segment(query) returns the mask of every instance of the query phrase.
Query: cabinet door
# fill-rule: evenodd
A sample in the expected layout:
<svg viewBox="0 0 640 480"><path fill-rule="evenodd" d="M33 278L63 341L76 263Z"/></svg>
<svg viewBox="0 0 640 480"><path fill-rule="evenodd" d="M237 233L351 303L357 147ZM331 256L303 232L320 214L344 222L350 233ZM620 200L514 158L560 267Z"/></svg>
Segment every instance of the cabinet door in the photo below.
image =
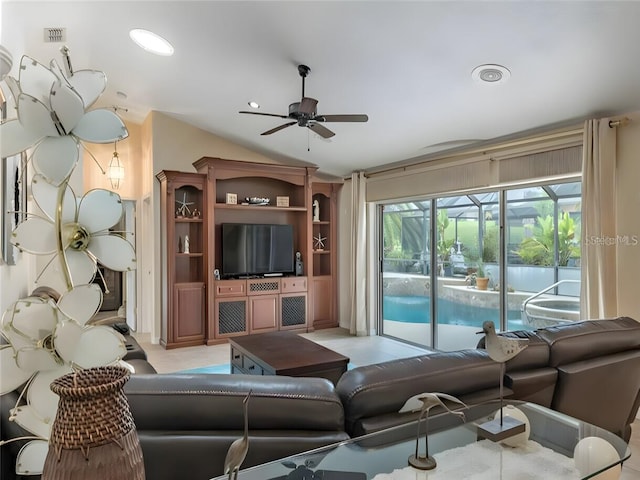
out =
<svg viewBox="0 0 640 480"><path fill-rule="evenodd" d="M307 326L307 293L291 293L289 294L282 294L280 298L280 330L303 328Z"/></svg>
<svg viewBox="0 0 640 480"><path fill-rule="evenodd" d="M314 328L323 328L335 326L333 318L333 284L331 276L322 276L318 277L314 277L312 281L312 314Z"/></svg>
<svg viewBox="0 0 640 480"><path fill-rule="evenodd" d="M198 282L196 283L186 283L174 285L174 313L173 317L175 337L173 340L179 342L204 338L205 324L205 289L203 283Z"/></svg>
<svg viewBox="0 0 640 480"><path fill-rule="evenodd" d="M247 334L248 332L248 304L247 297L231 297L229 298L219 298L215 300L215 334L216 338Z"/></svg>
<svg viewBox="0 0 640 480"><path fill-rule="evenodd" d="M278 295L259 295L259 296L249 296L249 304L251 324L250 333L259 333L277 330L279 317L278 312Z"/></svg>

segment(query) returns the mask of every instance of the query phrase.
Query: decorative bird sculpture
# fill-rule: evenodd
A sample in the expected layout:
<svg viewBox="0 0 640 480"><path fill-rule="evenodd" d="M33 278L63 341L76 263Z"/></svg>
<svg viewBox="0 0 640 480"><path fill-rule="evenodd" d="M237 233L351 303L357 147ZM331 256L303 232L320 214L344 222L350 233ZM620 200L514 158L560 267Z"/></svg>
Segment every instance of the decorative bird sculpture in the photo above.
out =
<svg viewBox="0 0 640 480"><path fill-rule="evenodd" d="M484 321L482 332L476 332L479 334L485 333L485 348L490 358L500 364L499 385L500 407L499 427L502 431L504 423L503 411L504 397L503 393L504 387L505 362L511 359L517 355L528 346L529 340L523 339L511 338L497 335L493 321Z"/></svg>
<svg viewBox="0 0 640 480"><path fill-rule="evenodd" d="M418 427L416 441L415 454L409 457L409 464L414 467L423 470L430 470L436 467L436 460L429 455L428 438L428 425L429 413L432 408L436 406L441 406L448 412L461 418L464 423L465 417L464 412L451 410L442 399L448 400L454 403L460 404L463 408L468 408L466 404L455 397L444 393L432 393L428 392L416 395L408 399L398 413L413 412L421 411L417 421ZM424 456L419 454L419 442L421 421L424 417L425 421L425 452Z"/></svg>
<svg viewBox="0 0 640 480"><path fill-rule="evenodd" d="M455 411L450 409L441 399L442 398L458 404L465 408L468 408L466 404L455 397L451 395L443 393L422 393L409 398L399 412L400 413L421 411L420 418L432 408L436 406L441 406L450 413L461 417L464 421L465 417L464 412Z"/></svg>
<svg viewBox="0 0 640 480"><path fill-rule="evenodd" d="M517 355L528 346L529 339L520 339L505 337L501 337L496 334L495 326L492 321L485 321L483 324L483 330L478 334L485 333L485 348L490 358L497 362L502 363L509 360Z"/></svg>
<svg viewBox="0 0 640 480"><path fill-rule="evenodd" d="M224 474L228 474L228 480L237 479L239 469L247 454L249 445L248 436L248 404L252 391L251 389L243 400L244 420L244 432L243 437L235 440L228 449L225 459L224 466Z"/></svg>

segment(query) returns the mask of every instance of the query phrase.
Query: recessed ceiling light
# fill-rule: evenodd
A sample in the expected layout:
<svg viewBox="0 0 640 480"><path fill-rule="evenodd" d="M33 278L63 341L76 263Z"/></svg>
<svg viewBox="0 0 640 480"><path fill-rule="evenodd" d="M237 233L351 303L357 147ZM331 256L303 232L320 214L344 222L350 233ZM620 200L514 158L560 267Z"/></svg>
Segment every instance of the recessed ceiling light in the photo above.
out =
<svg viewBox="0 0 640 480"><path fill-rule="evenodd" d="M259 109L260 107L260 106L257 102L253 101L248 102L248 104L251 108L255 109Z"/></svg>
<svg viewBox="0 0 640 480"><path fill-rule="evenodd" d="M163 56L171 56L174 52L174 48L167 40L156 34L150 31L142 29L132 29L129 34L131 39L139 46L148 52Z"/></svg>
<svg viewBox="0 0 640 480"><path fill-rule="evenodd" d="M510 77L511 73L506 67L495 64L485 64L477 67L473 70L471 76L476 81L485 84L491 84L496 85L505 83Z"/></svg>

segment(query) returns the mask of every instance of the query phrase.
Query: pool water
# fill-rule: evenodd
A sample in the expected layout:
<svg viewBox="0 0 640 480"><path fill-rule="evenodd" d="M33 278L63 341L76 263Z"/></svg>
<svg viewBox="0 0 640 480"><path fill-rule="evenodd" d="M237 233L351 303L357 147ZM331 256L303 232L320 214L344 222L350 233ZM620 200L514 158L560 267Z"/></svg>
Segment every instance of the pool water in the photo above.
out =
<svg viewBox="0 0 640 480"><path fill-rule="evenodd" d="M443 324L469 326L481 328L484 321L489 320L499 323L499 313L497 309L469 305L451 301L446 299L439 299L437 305L438 323ZM383 319L412 323L430 323L430 297L422 296L394 296L384 295L383 300ZM523 327L519 310L509 310L507 316L510 329Z"/></svg>

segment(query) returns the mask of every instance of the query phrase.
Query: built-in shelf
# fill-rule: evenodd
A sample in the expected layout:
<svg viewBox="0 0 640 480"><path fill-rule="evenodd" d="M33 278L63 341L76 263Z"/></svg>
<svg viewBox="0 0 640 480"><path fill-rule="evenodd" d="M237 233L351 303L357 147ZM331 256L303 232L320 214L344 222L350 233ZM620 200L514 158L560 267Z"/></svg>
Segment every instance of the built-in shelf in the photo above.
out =
<svg viewBox="0 0 640 480"><path fill-rule="evenodd" d="M308 208L304 207L279 207L272 205L247 205L235 204L217 203L214 208L219 209L255 210L272 211L285 211L306 212Z"/></svg>
<svg viewBox="0 0 640 480"><path fill-rule="evenodd" d="M207 245L208 231L206 218L207 198L205 175L173 171L162 171L156 176L160 181L162 221L163 225L162 232L162 268L165 279L163 285L165 301L163 301L160 343L166 348L172 348L202 344L205 340L207 312L206 308L207 286ZM183 252L188 239L189 253Z"/></svg>

